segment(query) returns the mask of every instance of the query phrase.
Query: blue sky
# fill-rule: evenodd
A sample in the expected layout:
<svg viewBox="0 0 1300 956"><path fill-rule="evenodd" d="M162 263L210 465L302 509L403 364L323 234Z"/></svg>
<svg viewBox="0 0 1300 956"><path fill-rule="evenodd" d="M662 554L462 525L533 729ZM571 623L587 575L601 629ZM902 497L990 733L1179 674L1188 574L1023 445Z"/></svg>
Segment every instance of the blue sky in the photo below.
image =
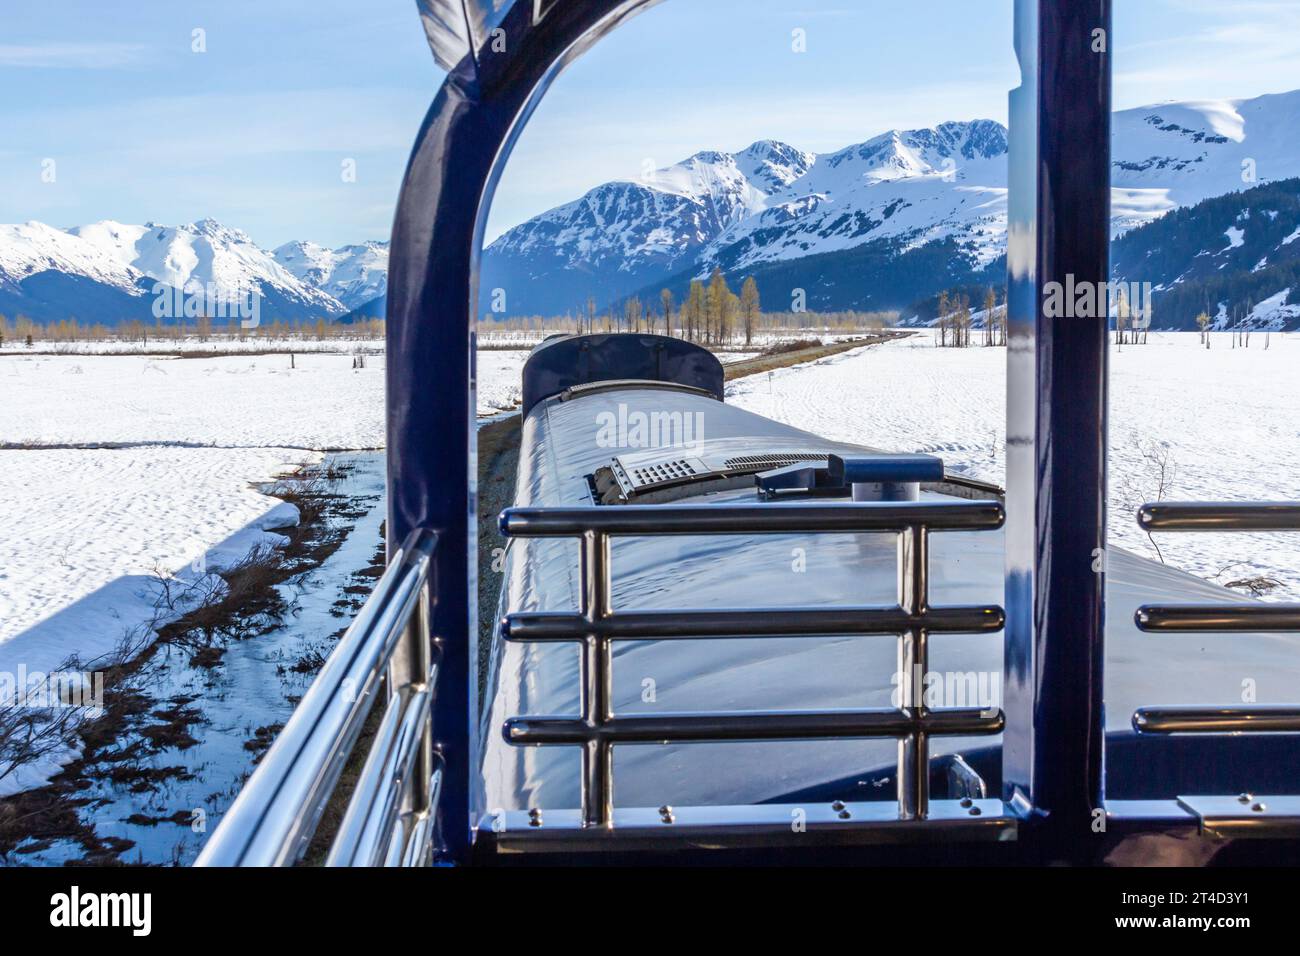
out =
<svg viewBox="0 0 1300 956"><path fill-rule="evenodd" d="M174 224L209 217L245 230L264 247L303 237L333 246L388 235L398 183L418 126L442 78L432 59L411 0L258 0L130 0L3 0L0 21L0 223L36 219L61 227L103 219ZM207 53L192 53L192 30L205 29ZM55 159L56 182L41 182L41 162ZM356 182L343 182L342 162L355 159Z"/></svg>
<svg viewBox="0 0 1300 956"><path fill-rule="evenodd" d="M0 32L0 222L38 219L61 227L102 219L178 223L208 216L245 230L265 247L301 237L332 245L387 237L398 184L416 128L441 78L426 47L412 0L193 0L184 4L154 0L3 0ZM921 4L869 0L669 0L635 18L580 59L556 83L521 138L492 206L488 236L612 178L636 178L647 160L663 166L705 148L738 149L759 138L776 138L816 152L834 149L889 129L980 117L1006 121L1006 92L1016 81L1009 0L930 0ZM1167 100L1243 96L1300 88L1300 0L1116 0L1116 103L1120 108ZM207 53L191 52L193 29L205 30ZM55 159L56 182L41 182L42 161ZM792 51L793 30L805 30L807 51ZM346 160L355 160L356 182L343 181Z"/></svg>

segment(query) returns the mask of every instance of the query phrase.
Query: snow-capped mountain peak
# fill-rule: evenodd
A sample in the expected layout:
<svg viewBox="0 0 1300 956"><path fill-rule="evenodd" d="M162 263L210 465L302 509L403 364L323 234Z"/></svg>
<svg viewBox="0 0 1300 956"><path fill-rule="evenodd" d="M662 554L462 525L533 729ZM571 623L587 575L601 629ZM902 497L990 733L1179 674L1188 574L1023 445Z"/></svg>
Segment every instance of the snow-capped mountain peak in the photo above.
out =
<svg viewBox="0 0 1300 956"><path fill-rule="evenodd" d="M967 122L948 122L934 128L890 131L859 144L842 149L825 157L825 165L832 169L846 168L871 180L907 179L936 175L955 176L963 165L986 160L1002 160L1007 151L1007 130L1000 124L986 119Z"/></svg>
<svg viewBox="0 0 1300 956"><path fill-rule="evenodd" d="M99 245L86 241L75 234L34 221L21 224L0 224L0 289L17 290L21 282L35 275L49 271L79 275L124 291L131 291L143 274Z"/></svg>
<svg viewBox="0 0 1300 956"><path fill-rule="evenodd" d="M307 309L316 309L327 316L345 311L333 297L296 277L255 244L245 232L207 218L174 227L155 225L128 225L109 220L70 229L68 233L99 249L124 268L133 269L151 279L188 292L211 289L220 295L232 298L257 291L264 295L271 292Z"/></svg>
<svg viewBox="0 0 1300 956"><path fill-rule="evenodd" d="M1006 132L998 123L979 120L923 130L893 131L834 153L818 155L775 140L758 140L735 154L705 149L636 181L617 181L598 186L574 202L557 207L503 234L484 254L484 279L487 288L515 286L528 307L546 310L580 308L588 296L618 295L692 265L705 273L716 264L729 268L858 244L903 208L889 189L861 191L882 184L971 176L975 184L990 183L990 193L960 197L945 205L975 209L1004 196ZM956 211L930 205L926 214L947 221ZM916 229L918 218L898 218L902 229ZM997 216L996 208L977 215ZM946 185L931 190L952 192Z"/></svg>
<svg viewBox="0 0 1300 956"><path fill-rule="evenodd" d="M172 227L150 222L138 225L106 220L64 230L37 222L0 227L0 310L53 319L74 314L93 322L95 313L109 311L97 320L113 323L126 313L149 315L140 304L160 284L189 292L203 292L232 299L258 292L272 316L300 319L337 316L385 294L388 256L387 242L368 242L331 251L311 242L289 243L272 253L260 248L244 231L208 218ZM72 301L89 294L93 302ZM112 293L94 292L108 286Z"/></svg>
<svg viewBox="0 0 1300 956"><path fill-rule="evenodd" d="M759 140L736 155L735 162L747 179L771 191L783 189L807 173L816 160L815 154L799 150L787 144L771 140Z"/></svg>
<svg viewBox="0 0 1300 956"><path fill-rule="evenodd" d="M1296 147L1296 130L1300 123L1300 90L1245 99L1201 100L1141 107L1116 113L1113 122L1112 163L1114 188L1112 199L1115 232L1119 233L1155 220L1175 208L1189 206L1208 198L1300 175L1300 151Z"/></svg>
<svg viewBox="0 0 1300 956"><path fill-rule="evenodd" d="M333 250L309 241L294 241L276 248L273 253L275 260L299 279L331 295L349 309L353 309L386 293L388 258L388 243L372 241Z"/></svg>
<svg viewBox="0 0 1300 956"><path fill-rule="evenodd" d="M738 277L818 254L843 253L873 244L880 263L927 247L937 251L924 267L938 281L988 268L1005 250L1008 134L1004 125L989 119L944 122L928 128L890 130L830 153L814 154L775 140L759 140L735 154L705 149L636 183L609 183L506 232L484 252L483 277L486 286L511 289L511 308L551 314L570 310L592 296L603 304L670 279L680 292L685 272L700 278L717 266ZM1253 98L1168 103L1117 112L1113 121L1113 224L1117 234L1211 197L1300 174L1295 132L1300 125L1300 91ZM826 278L784 270L781 282L824 287L826 302L842 301Z"/></svg>

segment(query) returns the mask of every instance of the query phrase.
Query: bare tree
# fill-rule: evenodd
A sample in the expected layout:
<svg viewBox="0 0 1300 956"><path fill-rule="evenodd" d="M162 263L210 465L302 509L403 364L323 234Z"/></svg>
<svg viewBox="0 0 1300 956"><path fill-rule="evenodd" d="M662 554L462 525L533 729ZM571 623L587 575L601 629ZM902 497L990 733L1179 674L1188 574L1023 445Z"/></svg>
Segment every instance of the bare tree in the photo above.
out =
<svg viewBox="0 0 1300 956"><path fill-rule="evenodd" d="M746 346L751 345L753 334L758 322L761 309L758 288L754 279L751 275L743 282L740 300L740 311Z"/></svg>
<svg viewBox="0 0 1300 956"><path fill-rule="evenodd" d="M1134 514L1143 503L1163 501L1173 488L1177 475L1177 465L1169 444L1151 439L1145 439L1135 434L1132 443L1138 458L1138 469L1123 476L1118 484L1124 510ZM1165 563L1162 551L1149 530L1147 536L1159 560Z"/></svg>
<svg viewBox="0 0 1300 956"><path fill-rule="evenodd" d="M1208 328L1211 323L1211 319L1207 312L1203 311L1196 317L1196 323L1200 332L1200 339L1209 349L1209 333Z"/></svg>

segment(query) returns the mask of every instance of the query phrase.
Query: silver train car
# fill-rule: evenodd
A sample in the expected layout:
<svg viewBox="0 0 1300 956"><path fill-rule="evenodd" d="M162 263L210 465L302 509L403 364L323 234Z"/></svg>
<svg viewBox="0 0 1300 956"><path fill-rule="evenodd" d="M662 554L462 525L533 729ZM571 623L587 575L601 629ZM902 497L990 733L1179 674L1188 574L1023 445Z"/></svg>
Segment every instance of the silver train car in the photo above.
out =
<svg viewBox="0 0 1300 956"><path fill-rule="evenodd" d="M757 527L804 503L873 500L999 507L1000 489L949 473L937 458L836 442L725 404L722 368L711 354L679 339L625 334L552 337L536 349L525 367L522 437L515 502L519 509L595 508L614 517L622 509L751 505L752 532L613 535L605 611L617 618L647 617L670 638L612 640L604 718L661 718L663 728L701 714L859 713L912 703L998 714L1004 661L1000 620L983 620L973 632L928 634L923 675L897 634L854 634L840 621L831 635L809 634L806 621L781 633L791 607L846 611L893 607L908 583L897 532L770 533ZM580 643L542 639L549 614L561 623L582 608L591 584L575 536L517 536L510 539L480 729L479 812L580 807L584 801L582 746L529 746L530 730L592 714L583 694L595 694ZM1108 795L1130 799L1171 799L1190 783L1199 791L1208 781L1204 760L1183 761L1172 738L1139 738L1130 723L1137 707L1240 698L1243 650L1280 696L1300 678L1292 639L1259 633L1246 642L1153 639L1136 631L1133 612L1145 601L1249 603L1251 599L1150 560L1113 549L1107 566L1106 705ZM890 739L837 739L797 729L771 740L656 743L651 719L643 736L612 748L612 804L620 807L729 806L816 800L895 801L907 746ZM923 568L930 609L1003 607L1004 535L995 522L983 530L933 531ZM995 796L1000 792L1001 742L992 734L929 737L925 785L935 799ZM731 611L744 622L724 639L692 639L691 614Z"/></svg>

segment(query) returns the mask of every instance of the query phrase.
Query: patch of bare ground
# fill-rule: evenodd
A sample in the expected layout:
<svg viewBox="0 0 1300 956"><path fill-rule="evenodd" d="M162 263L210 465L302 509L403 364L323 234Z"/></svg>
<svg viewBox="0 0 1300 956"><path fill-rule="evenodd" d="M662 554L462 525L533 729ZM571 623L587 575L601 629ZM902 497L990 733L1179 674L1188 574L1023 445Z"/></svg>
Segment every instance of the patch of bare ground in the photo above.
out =
<svg viewBox="0 0 1300 956"><path fill-rule="evenodd" d="M501 535L497 518L499 513L512 505L515 492L521 429L520 417L516 415L483 426L478 432L478 579L479 623L477 667L479 696L486 707L486 684L491 647L495 631L495 619L503 577L506 540Z"/></svg>
<svg viewBox="0 0 1300 956"><path fill-rule="evenodd" d="M229 642L253 639L277 627L288 609L276 585L325 561L338 547L361 512L356 502L329 489L344 474L339 468L311 466L281 477L263 491L298 507L298 524L278 530L288 540L282 548L256 548L238 562L187 587L161 571L156 576L159 626L142 627L124 636L114 653L94 661L66 660L58 670L103 674L102 710L97 713L74 707L36 708L19 704L0 708L0 780L22 765L70 750L78 754L43 786L0 799L0 862L21 864L24 857L65 841L79 845L83 855L75 863L118 866L133 844L129 840L99 835L84 811L94 810L93 783L102 780L145 795L189 774L184 766L157 765L159 755L195 746L191 729L204 719L192 696L158 700L151 694L152 678L168 654L182 653L194 667L218 667ZM270 726L256 730L248 746L260 759L279 728ZM314 672L324 660L323 651L294 665L297 672ZM189 812L156 819L153 823L189 826Z"/></svg>

